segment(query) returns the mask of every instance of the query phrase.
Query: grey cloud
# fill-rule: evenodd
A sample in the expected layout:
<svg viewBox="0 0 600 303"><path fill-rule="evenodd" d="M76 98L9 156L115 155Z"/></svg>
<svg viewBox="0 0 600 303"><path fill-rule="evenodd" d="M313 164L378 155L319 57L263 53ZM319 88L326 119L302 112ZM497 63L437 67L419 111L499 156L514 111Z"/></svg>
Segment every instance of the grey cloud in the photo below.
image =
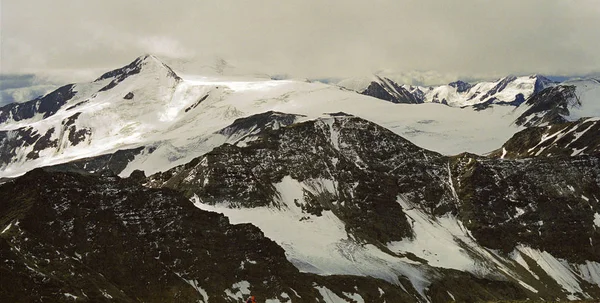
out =
<svg viewBox="0 0 600 303"><path fill-rule="evenodd" d="M508 74L582 75L600 72L600 41L597 30L600 26L600 6L596 0L554 0L502 1L480 0L451 1L381 0L359 1L271 0L249 1L218 0L192 1L114 1L38 0L34 1L5 1L1 9L2 19L1 72L10 73L63 71L67 78L87 74L83 70L110 69L127 63L142 53L154 53L167 60L186 62L191 66L201 67L223 57L241 70L257 73L286 74L296 77L342 77L362 75L384 69L404 74L419 70L425 75L444 75L438 78L493 78Z"/></svg>

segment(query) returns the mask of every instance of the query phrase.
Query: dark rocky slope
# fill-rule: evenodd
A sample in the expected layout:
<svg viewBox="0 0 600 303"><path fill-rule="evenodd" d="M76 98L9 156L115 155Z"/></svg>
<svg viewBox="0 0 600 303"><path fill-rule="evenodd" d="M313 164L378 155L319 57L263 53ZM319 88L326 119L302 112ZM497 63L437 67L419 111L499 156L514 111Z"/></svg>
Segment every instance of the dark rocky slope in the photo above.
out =
<svg viewBox="0 0 600 303"><path fill-rule="evenodd" d="M83 302L173 302L237 302L247 293L244 280L248 282L249 291L261 300L278 298L285 302L287 298L295 302L316 302L323 299L314 287L326 287L342 296L344 291L357 293L373 302L413 302L415 297L381 280L357 277L321 277L301 273L286 260L282 249L264 236L260 230L249 224L231 225L224 216L197 209L184 197L173 191L165 189L149 189L129 180L112 177L85 176L72 173L47 172L39 169L0 186L0 196L5 197L0 206L0 225L3 229L0 239L1 266L0 299L4 302L55 302L76 299Z"/></svg>

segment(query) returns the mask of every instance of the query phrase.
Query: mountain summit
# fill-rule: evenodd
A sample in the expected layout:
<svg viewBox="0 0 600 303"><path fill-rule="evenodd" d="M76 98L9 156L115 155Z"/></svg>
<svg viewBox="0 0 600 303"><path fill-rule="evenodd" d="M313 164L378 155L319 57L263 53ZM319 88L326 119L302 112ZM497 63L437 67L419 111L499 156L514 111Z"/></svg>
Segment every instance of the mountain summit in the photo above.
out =
<svg viewBox="0 0 600 303"><path fill-rule="evenodd" d="M95 82L107 79L114 79L110 84L115 83L113 86L117 84L122 81L129 76L141 73L142 71L152 73L154 74L158 72L159 73L162 71L166 71L168 75L176 79L181 79L172 69L153 55L146 54L139 57L129 64L123 67L107 72L94 81Z"/></svg>

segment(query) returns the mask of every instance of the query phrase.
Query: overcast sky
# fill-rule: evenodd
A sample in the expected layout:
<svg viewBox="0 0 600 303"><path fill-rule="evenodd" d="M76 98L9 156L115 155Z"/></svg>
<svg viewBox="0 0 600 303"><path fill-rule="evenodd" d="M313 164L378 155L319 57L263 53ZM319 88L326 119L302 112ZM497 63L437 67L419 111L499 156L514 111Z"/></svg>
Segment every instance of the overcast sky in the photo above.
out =
<svg viewBox="0 0 600 303"><path fill-rule="evenodd" d="M190 67L210 64L217 57L223 58L243 70L308 78L341 77L363 75L382 70L407 73L426 71L430 75L470 78L482 78L510 74L584 75L600 72L600 2L596 0L487 0L433 1L367 0L319 1L307 0L241 1L219 0L189 1L117 0L88 1L74 0L0 0L1 22L0 32L1 52L0 73L61 74L72 81L91 80L106 70L122 66L144 53L151 53L165 59L189 62Z"/></svg>

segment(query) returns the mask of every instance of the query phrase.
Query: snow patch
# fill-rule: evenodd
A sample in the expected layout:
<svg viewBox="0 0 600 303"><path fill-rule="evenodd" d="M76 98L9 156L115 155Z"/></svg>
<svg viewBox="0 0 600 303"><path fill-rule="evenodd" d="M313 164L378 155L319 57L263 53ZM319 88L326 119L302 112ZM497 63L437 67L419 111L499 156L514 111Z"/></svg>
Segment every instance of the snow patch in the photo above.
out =
<svg viewBox="0 0 600 303"><path fill-rule="evenodd" d="M566 261L558 259L546 252L524 246L518 246L517 250L521 253L533 259L545 272L568 292L571 294L584 293L579 284L578 279L574 274L568 263Z"/></svg>
<svg viewBox="0 0 600 303"><path fill-rule="evenodd" d="M324 299L324 303L332 303L349 302L348 300L341 297L336 294L332 291L325 287L315 287L319 292L323 298Z"/></svg>
<svg viewBox="0 0 600 303"><path fill-rule="evenodd" d="M243 300L245 296L250 295L250 289L249 291L250 283L247 281L241 281L237 283L234 283L230 288L230 289L225 290L226 295L236 300Z"/></svg>
<svg viewBox="0 0 600 303"><path fill-rule="evenodd" d="M389 243L388 248L394 252L403 253L410 252L428 261L428 264L437 267L448 268L473 272L480 272L484 269L478 264L475 261L457 240L458 238L464 243L471 243L476 245L470 237L459 224L456 218L450 216L439 218L433 218L426 214L415 206L410 204L400 197L398 200L412 225L413 230L415 235L413 239L407 239L402 241Z"/></svg>
<svg viewBox="0 0 600 303"><path fill-rule="evenodd" d="M0 234L3 234L7 231L12 227L12 222L10 223L4 228Z"/></svg>

